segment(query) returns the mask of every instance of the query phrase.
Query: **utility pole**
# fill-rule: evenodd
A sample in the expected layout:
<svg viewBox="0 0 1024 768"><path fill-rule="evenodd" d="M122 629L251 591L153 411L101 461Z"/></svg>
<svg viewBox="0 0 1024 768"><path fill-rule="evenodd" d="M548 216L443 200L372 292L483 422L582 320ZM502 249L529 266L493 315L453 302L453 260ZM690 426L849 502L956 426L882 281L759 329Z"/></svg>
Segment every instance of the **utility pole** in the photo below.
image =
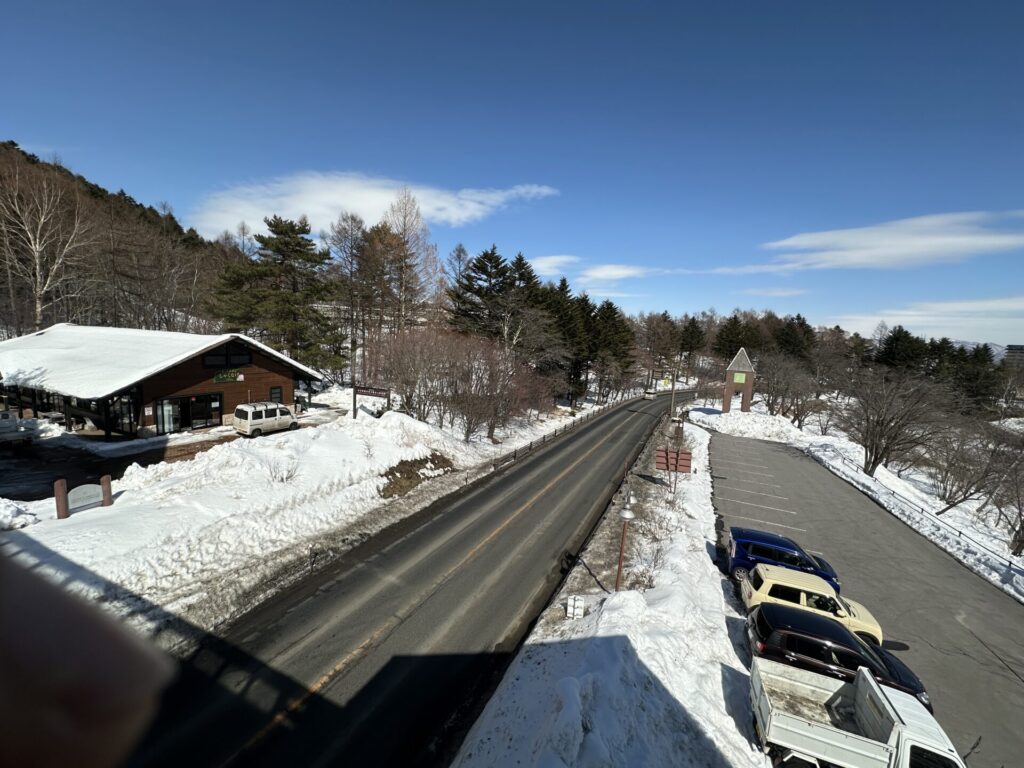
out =
<svg viewBox="0 0 1024 768"><path fill-rule="evenodd" d="M675 416L675 403L676 383L678 376L679 365L677 359L673 374L671 389L670 412L670 424Z"/></svg>

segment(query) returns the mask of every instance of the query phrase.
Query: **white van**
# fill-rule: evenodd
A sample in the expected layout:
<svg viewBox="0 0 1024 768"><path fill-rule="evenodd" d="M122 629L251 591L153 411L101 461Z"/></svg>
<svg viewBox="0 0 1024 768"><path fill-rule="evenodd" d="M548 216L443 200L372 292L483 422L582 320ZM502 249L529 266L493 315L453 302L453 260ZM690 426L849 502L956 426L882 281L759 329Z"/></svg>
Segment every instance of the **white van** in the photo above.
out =
<svg viewBox="0 0 1024 768"><path fill-rule="evenodd" d="M233 425L238 433L251 437L257 437L264 433L282 430L293 430L298 428L297 419L290 409L280 403L272 402L256 402L237 406L235 411Z"/></svg>

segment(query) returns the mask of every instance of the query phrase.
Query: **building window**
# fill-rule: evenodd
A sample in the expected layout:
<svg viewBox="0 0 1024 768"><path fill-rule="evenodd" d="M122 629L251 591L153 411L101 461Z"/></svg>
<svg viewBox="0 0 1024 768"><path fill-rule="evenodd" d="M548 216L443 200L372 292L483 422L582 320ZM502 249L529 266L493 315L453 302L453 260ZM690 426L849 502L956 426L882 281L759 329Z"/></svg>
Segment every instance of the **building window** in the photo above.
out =
<svg viewBox="0 0 1024 768"><path fill-rule="evenodd" d="M232 368L252 364L252 357L251 350L245 345L234 342L230 342L220 347L210 350L203 355L203 366L209 368Z"/></svg>
<svg viewBox="0 0 1024 768"><path fill-rule="evenodd" d="M283 403L283 391L281 386L270 387L270 396L269 398L271 402L279 403Z"/></svg>

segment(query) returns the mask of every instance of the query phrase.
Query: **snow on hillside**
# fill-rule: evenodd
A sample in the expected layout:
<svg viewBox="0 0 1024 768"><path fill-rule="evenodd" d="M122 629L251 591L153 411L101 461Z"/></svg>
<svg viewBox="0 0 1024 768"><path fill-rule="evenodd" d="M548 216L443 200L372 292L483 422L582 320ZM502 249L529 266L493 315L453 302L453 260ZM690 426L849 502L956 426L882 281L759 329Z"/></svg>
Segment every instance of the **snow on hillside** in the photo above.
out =
<svg viewBox="0 0 1024 768"><path fill-rule="evenodd" d="M945 507L934 492L930 478L920 470L907 472L901 477L881 466L873 479L860 470L864 457L864 449L834 427L825 437L810 423L801 432L785 417L768 415L762 403L755 401L749 414L734 410L726 414L715 408L693 407L689 412L690 421L722 433L789 444L801 449L833 472L857 487L894 515L924 535L973 570L1018 600L1024 603L1024 557L1012 557L1007 545L1005 532L994 529L985 513L979 511L980 502L967 502L937 517L934 512Z"/></svg>
<svg viewBox="0 0 1024 768"><path fill-rule="evenodd" d="M990 349L995 362L999 362L1004 358L1006 351L1006 347L995 343L957 340L952 340L954 345L965 349L968 351L972 351L976 348L986 344Z"/></svg>
<svg viewBox="0 0 1024 768"><path fill-rule="evenodd" d="M453 765L459 768L527 765L548 768L583 766L674 766L712 768L768 766L767 758L753 746L747 670L730 636L729 624L742 628L742 620L724 598L723 587L731 589L708 555L716 539L708 456L709 434L699 428L687 429L693 443L695 474L680 483L675 502L663 486L658 501L674 524L663 565L654 574L655 587L644 592L626 591L609 595L584 618L551 625L539 623L507 671L499 687L467 737Z"/></svg>
<svg viewBox="0 0 1024 768"><path fill-rule="evenodd" d="M211 628L241 612L268 593L267 581L315 564L318 553L343 551L390 523L488 471L491 458L570 422L569 411L561 410L542 421L520 422L504 432L505 443L497 447L481 439L467 444L448 432L393 411L379 418L342 419L319 426L217 445L189 461L130 467L122 479L113 483L114 506L81 511L64 520L55 520L53 499L29 503L0 500L0 521L29 526L0 535L0 549L122 615L131 615L135 624L153 629L170 613L203 628ZM388 479L384 475L401 462L417 461L419 477L432 478L405 496L387 503L380 494ZM429 462L436 451L453 464L456 471L442 478L443 469Z"/></svg>

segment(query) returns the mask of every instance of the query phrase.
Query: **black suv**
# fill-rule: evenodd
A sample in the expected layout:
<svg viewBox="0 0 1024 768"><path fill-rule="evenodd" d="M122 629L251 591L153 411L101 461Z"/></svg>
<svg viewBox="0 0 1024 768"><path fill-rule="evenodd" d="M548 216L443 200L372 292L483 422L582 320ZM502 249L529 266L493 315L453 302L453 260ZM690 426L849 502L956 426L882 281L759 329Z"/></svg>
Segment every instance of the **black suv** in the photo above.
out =
<svg viewBox="0 0 1024 768"><path fill-rule="evenodd" d="M838 622L800 609L774 603L762 603L753 609L747 619L747 631L753 654L847 681L854 681L858 667L866 667L879 683L913 694L931 713L932 706L928 695L920 679L902 662L884 648L867 644Z"/></svg>

